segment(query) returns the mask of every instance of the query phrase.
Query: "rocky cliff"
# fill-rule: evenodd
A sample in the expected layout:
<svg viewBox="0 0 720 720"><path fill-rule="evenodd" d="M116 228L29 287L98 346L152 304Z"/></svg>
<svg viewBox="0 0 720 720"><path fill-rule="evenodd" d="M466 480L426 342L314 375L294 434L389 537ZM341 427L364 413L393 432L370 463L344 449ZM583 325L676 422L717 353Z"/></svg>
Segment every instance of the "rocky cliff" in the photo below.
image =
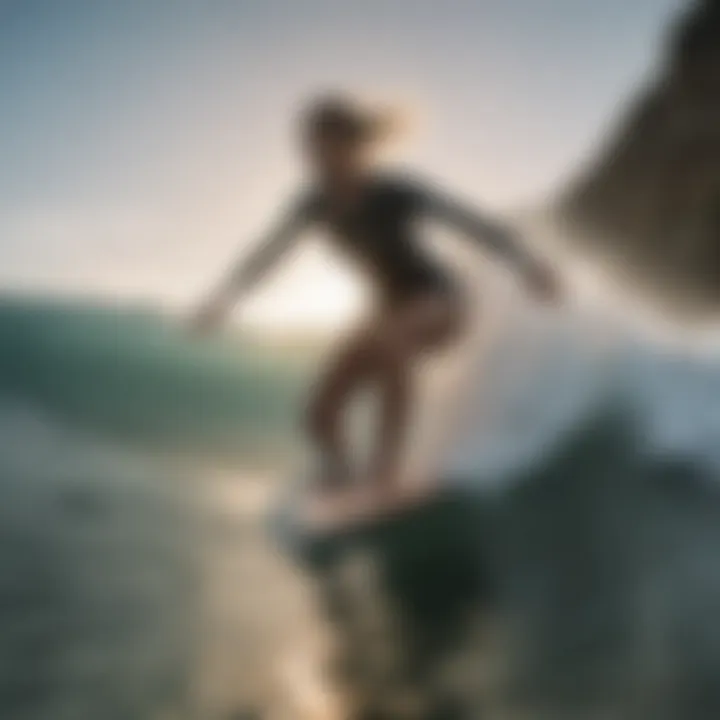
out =
<svg viewBox="0 0 720 720"><path fill-rule="evenodd" d="M655 297L697 309L720 309L720 0L703 0L693 5L668 35L664 64L652 87L645 91L613 139L566 194L560 207L572 225L571 236L584 238L585 245L597 250L628 274L632 284L652 291Z"/></svg>

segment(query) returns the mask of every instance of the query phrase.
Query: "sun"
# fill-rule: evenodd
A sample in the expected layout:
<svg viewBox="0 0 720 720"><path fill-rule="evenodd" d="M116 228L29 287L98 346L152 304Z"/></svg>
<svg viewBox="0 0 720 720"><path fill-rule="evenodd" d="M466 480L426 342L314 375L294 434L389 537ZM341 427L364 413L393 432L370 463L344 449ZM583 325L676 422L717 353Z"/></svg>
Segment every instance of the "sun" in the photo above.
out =
<svg viewBox="0 0 720 720"><path fill-rule="evenodd" d="M365 293L353 274L328 252L320 248L312 248L292 261L250 300L242 314L241 321L264 331L275 333L282 332L295 333L305 331L313 332L332 331L347 325L359 314L364 303Z"/></svg>

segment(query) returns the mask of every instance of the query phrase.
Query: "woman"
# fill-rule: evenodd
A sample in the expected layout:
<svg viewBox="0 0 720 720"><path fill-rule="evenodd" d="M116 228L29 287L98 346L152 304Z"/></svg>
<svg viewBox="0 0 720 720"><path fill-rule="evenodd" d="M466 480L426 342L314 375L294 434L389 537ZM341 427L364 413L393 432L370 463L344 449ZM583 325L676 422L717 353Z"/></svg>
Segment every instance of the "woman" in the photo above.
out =
<svg viewBox="0 0 720 720"><path fill-rule="evenodd" d="M328 230L333 243L348 254L373 286L376 310L338 350L312 395L307 420L308 431L323 454L323 483L337 487L351 476L348 450L345 444L343 413L357 389L372 383L380 394L380 418L368 478L380 488L391 488L397 478L413 391L413 368L421 354L438 351L460 335L466 320L465 301L457 283L451 274L423 251L415 228L416 221L426 216L443 220L496 252L514 267L535 293L549 297L555 290L554 274L521 246L510 232L478 216L419 183L382 174L374 164L375 151L387 133L387 118L360 110L351 101L338 97L314 102L302 119L302 140L312 174L312 185L296 200L282 222L250 258L243 262L201 308L196 324L203 330L216 325L239 297L255 285L307 227L316 224Z"/></svg>

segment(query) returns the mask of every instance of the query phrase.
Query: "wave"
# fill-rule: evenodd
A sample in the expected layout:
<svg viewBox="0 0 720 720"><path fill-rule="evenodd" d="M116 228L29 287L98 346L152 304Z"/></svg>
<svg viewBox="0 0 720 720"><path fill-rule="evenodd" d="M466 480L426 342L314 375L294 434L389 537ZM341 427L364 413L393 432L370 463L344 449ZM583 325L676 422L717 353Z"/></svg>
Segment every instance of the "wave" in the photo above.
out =
<svg viewBox="0 0 720 720"><path fill-rule="evenodd" d="M377 607L391 607L378 643L350 644L350 667L365 666L367 653L382 655L390 643L419 675L406 677L411 689L443 692L447 665L460 666L467 683L451 699L470 706L470 718L489 702L537 717L590 717L605 709L634 719L704 717L699 701L717 713L720 701L704 692L704 679L715 681L720 642L714 629L720 497L720 365L716 356L703 357L617 336L598 353L584 318L558 332L511 330L468 376L462 397L470 407L442 467L447 489L442 502L421 513L316 555L298 531L286 506L274 517L287 549L314 571L341 636L352 630L354 612L366 620ZM292 442L294 417L317 353L241 337L209 344L192 342L167 317L140 309L6 300L0 303L0 482L5 496L0 521L0 626L6 639L0 661L12 669L0 711L12 717L154 717L165 712L192 718L196 676L206 648L202 625L210 620L201 592L208 532L230 567L220 582L237 619L211 617L219 637L253 622L252 612L236 604L255 577L235 572L234 558L257 534L255 526L204 515L195 469L176 453L235 452L246 462L261 451L272 454ZM369 552L375 579L345 586L345 564ZM258 581L260 596L277 595L288 617L295 611L283 581ZM247 649L232 647L229 656L248 663ZM394 682L378 672L375 679L390 693ZM501 682L487 677L488 667L505 671Z"/></svg>
<svg viewBox="0 0 720 720"><path fill-rule="evenodd" d="M152 444L168 444L174 447L231 451L244 455L286 440L292 434L294 419L309 368L308 353L275 348L252 337L201 343L191 340L178 324L158 313L112 306L4 299L0 303L0 402L16 402L101 434Z"/></svg>
<svg viewBox="0 0 720 720"><path fill-rule="evenodd" d="M343 654L339 661L361 714L370 708L389 717L409 693L429 717L629 718L636 720L711 718L720 712L718 687L720 578L716 560L720 547L720 359L620 339L602 361L590 363L587 332L575 334L575 348L553 342L545 364L534 358L535 372L519 393L506 394L509 414L521 422L502 423L493 432L477 427L457 456L451 450L438 498L416 509L357 529L319 538L303 532L290 502L275 518L278 537L316 577ZM394 656L392 668L383 671L376 658Z"/></svg>

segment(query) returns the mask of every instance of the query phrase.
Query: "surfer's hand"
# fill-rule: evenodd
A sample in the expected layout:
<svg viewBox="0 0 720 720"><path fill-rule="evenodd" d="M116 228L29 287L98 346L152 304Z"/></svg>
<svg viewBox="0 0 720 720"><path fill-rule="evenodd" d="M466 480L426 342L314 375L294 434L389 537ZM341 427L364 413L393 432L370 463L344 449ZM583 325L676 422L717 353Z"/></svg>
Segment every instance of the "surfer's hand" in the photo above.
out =
<svg viewBox="0 0 720 720"><path fill-rule="evenodd" d="M190 319L189 324L189 330L194 335L204 337L218 330L221 325L225 315L225 305L219 302L215 300L204 303L199 309Z"/></svg>
<svg viewBox="0 0 720 720"><path fill-rule="evenodd" d="M532 267L526 276L527 286L534 297L541 301L554 303L560 300L562 293L562 288L558 273L549 265L545 264L537 264Z"/></svg>

